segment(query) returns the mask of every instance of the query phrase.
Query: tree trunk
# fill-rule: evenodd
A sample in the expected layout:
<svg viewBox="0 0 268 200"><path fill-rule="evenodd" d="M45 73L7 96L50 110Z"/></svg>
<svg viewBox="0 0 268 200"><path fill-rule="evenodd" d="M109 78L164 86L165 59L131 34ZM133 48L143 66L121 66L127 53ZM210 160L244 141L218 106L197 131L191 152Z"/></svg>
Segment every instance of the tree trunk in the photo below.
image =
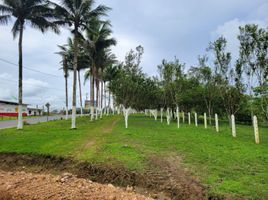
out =
<svg viewBox="0 0 268 200"><path fill-rule="evenodd" d="M96 107L99 108L99 82L96 78L96 103L97 103Z"/></svg>
<svg viewBox="0 0 268 200"><path fill-rule="evenodd" d="M209 122L211 126L212 124L212 115L210 107L208 110L209 118Z"/></svg>
<svg viewBox="0 0 268 200"><path fill-rule="evenodd" d="M101 83L101 90L100 95L101 93L100 98L100 106L102 111L103 107L103 81L99 82Z"/></svg>
<svg viewBox="0 0 268 200"><path fill-rule="evenodd" d="M177 128L180 128L180 119L179 112L179 108L180 107L176 106L176 110L177 124Z"/></svg>
<svg viewBox="0 0 268 200"><path fill-rule="evenodd" d="M109 90L109 94L108 105L110 109L111 106L111 95Z"/></svg>
<svg viewBox="0 0 268 200"><path fill-rule="evenodd" d="M83 115L83 110L82 95L81 84L80 73L80 69L78 72L79 89L80 97L80 113L82 117Z"/></svg>
<svg viewBox="0 0 268 200"><path fill-rule="evenodd" d="M66 100L65 104L66 102L66 109L65 107L66 111L66 120L68 120L68 77L69 76L65 75L65 99L66 97L65 102Z"/></svg>
<svg viewBox="0 0 268 200"><path fill-rule="evenodd" d="M18 110L18 122L17 129L23 129L23 116L22 112L23 104L23 82L22 84L23 76L23 54L22 49L23 31L23 23L20 27L19 38L19 46L18 44L19 52L19 80L18 85L19 89L18 94L19 105Z"/></svg>
<svg viewBox="0 0 268 200"><path fill-rule="evenodd" d="M93 72L90 77L90 103L91 117L91 121L93 121L94 117L94 81Z"/></svg>
<svg viewBox="0 0 268 200"><path fill-rule="evenodd" d="M74 58L73 75L73 92L72 113L72 122L71 129L76 129L76 99L77 77L78 60L78 46L77 42L78 32L77 28L75 29L74 40Z"/></svg>
<svg viewBox="0 0 268 200"><path fill-rule="evenodd" d="M103 87L104 93L104 97L103 95L104 101L104 107L105 111L104 109L104 114L107 114L106 101L106 85L105 81L103 82L104 88Z"/></svg>

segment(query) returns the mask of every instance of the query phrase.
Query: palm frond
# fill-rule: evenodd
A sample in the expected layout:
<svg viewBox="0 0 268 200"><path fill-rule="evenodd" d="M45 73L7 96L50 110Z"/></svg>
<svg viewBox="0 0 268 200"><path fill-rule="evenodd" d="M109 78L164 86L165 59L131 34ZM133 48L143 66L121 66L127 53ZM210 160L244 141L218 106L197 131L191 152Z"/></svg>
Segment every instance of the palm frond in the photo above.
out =
<svg viewBox="0 0 268 200"><path fill-rule="evenodd" d="M5 24L3 25L9 24L7 23L11 20L11 16L9 15L4 15L0 16L0 24Z"/></svg>

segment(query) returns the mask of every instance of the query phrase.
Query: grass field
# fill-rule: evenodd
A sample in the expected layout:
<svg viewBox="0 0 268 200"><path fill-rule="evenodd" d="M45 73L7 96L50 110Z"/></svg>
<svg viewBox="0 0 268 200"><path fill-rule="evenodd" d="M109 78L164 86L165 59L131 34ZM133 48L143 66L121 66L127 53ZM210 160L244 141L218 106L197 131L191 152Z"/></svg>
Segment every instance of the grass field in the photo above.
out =
<svg viewBox="0 0 268 200"><path fill-rule="evenodd" d="M73 157L80 160L86 160L94 163L108 163L114 165L122 165L131 170L142 171L149 167L148 160L153 156L157 156L160 158L176 155L182 158L183 166L191 170L194 175L198 176L205 185L209 186L209 193L224 195L242 196L252 199L268 199L268 128L260 128L260 139L261 143L257 146L254 142L253 130L250 126L240 125L237 126L237 138L232 138L230 130L227 125L220 126L220 133L217 134L212 126L205 130L201 124L197 127L184 124L178 130L175 122L168 126L165 123L155 122L153 118L141 116L130 116L129 121L129 129L124 128L123 116L110 116L98 121L92 122L87 118L79 118L77 123L78 129L69 131L70 121L56 121L29 126L25 126L24 131L18 131L15 129L0 130L0 152L9 152L43 154L47 154Z"/></svg>
<svg viewBox="0 0 268 200"><path fill-rule="evenodd" d="M0 117L0 121L5 121L12 120L16 120L19 118L15 117L1 116ZM23 117L23 119L32 118L37 117L41 117L39 116L26 116L28 117Z"/></svg>

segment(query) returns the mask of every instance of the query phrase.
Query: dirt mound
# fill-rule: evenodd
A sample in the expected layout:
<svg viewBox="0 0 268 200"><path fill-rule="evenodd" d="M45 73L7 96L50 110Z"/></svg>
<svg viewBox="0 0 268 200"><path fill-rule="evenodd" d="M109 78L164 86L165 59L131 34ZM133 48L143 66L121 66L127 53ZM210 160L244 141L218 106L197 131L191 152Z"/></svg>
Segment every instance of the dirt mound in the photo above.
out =
<svg viewBox="0 0 268 200"><path fill-rule="evenodd" d="M66 158L52 156L30 155L24 155L12 153L6 154L0 153L0 169L10 171L12 170L17 171L26 171L41 173L52 173L60 174L63 172L69 172L76 175L79 178L85 178L99 183L106 184L110 183L122 187L132 186L140 193L149 195L154 198L163 200L170 199L190 200L215 199L212 197L207 197L205 189L197 179L192 177L182 169L177 160L167 159L161 159L153 158L151 162L153 170L148 170L142 174L137 172L127 170L122 167L107 166L91 164L87 162L82 162Z"/></svg>
<svg viewBox="0 0 268 200"><path fill-rule="evenodd" d="M0 171L0 199L5 200L13 199L16 200L34 199L43 200L61 200L59 199L82 200L86 199L89 200L114 200L118 199L131 200L135 199L138 200L150 200L151 198L140 195L135 193L132 187L128 187L124 190L116 187L111 184L106 185L95 183L89 180L80 179L73 175L69 173L65 173L60 176L56 176L40 174L36 174L21 172L8 172Z"/></svg>

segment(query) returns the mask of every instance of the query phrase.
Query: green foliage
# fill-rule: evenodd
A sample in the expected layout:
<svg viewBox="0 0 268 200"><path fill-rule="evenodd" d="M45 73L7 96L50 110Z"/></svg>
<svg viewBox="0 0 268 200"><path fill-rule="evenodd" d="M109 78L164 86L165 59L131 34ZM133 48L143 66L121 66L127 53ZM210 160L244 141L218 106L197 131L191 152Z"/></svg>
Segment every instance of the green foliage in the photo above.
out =
<svg viewBox="0 0 268 200"><path fill-rule="evenodd" d="M17 37L21 29L24 29L26 24L29 23L31 27L38 29L42 32L44 32L49 29L51 29L57 33L60 33L56 24L52 22L56 17L55 13L51 7L51 2L44 0L3 0L3 5L0 4L0 13L3 15L0 15L0 24L7 24L11 21L12 17L15 17L15 21L12 30L12 32L15 39Z"/></svg>
<svg viewBox="0 0 268 200"><path fill-rule="evenodd" d="M148 108L158 108L159 103L160 91L155 80L147 77L143 74L141 69L139 65L140 65L142 55L144 51L143 47L139 46L135 50L131 50L127 54L125 58L125 62L118 66L110 69L110 73L112 73L113 77L109 76L112 74L108 74L108 78L110 79L109 88L113 94L117 104L122 105L126 108L130 107L137 110L142 110Z"/></svg>

